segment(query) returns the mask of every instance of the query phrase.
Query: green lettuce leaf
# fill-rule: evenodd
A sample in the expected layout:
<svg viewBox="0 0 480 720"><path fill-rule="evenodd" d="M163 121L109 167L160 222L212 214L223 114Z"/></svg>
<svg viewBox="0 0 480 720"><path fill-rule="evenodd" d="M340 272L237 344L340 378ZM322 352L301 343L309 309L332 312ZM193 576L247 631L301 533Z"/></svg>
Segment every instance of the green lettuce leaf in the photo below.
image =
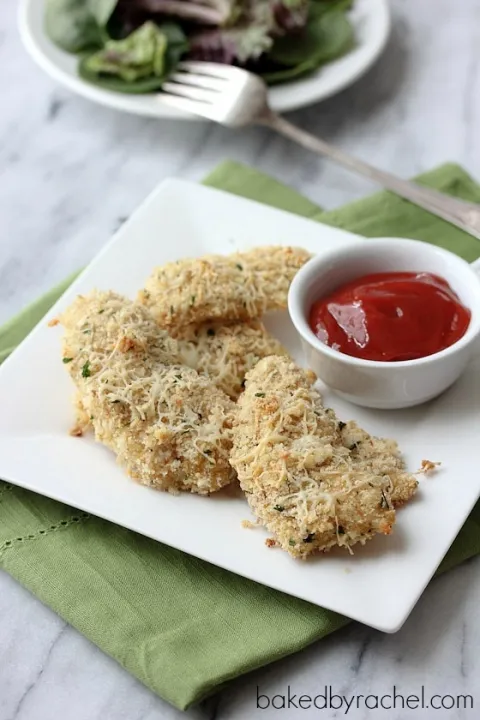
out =
<svg viewBox="0 0 480 720"><path fill-rule="evenodd" d="M337 11L348 12L352 7L355 0L310 0L312 11L317 18L322 14L333 11Z"/></svg>
<svg viewBox="0 0 480 720"><path fill-rule="evenodd" d="M165 57L165 70L167 76L176 69L176 67L184 54L188 51L189 45L188 39L180 26L173 22L165 22L160 26L161 32L167 37L167 49Z"/></svg>
<svg viewBox="0 0 480 720"><path fill-rule="evenodd" d="M119 0L46 0L45 15L44 21L46 34L56 45L68 52L75 53L102 46L105 36L105 28Z"/></svg>
<svg viewBox="0 0 480 720"><path fill-rule="evenodd" d="M108 40L100 51L86 56L80 61L79 70L81 77L106 89L128 93L146 93L159 90L167 76L171 73L188 47L185 35L179 26L173 23L166 23L159 26L149 20L123 40Z"/></svg>
<svg viewBox="0 0 480 720"><path fill-rule="evenodd" d="M268 55L268 59L278 67L263 74L264 79L271 84L293 79L307 73L314 71L322 65L343 55L354 45L354 35L353 28L348 18L342 10L326 12L322 10L317 14L312 12L306 27L303 32L295 36L286 36L276 39Z"/></svg>

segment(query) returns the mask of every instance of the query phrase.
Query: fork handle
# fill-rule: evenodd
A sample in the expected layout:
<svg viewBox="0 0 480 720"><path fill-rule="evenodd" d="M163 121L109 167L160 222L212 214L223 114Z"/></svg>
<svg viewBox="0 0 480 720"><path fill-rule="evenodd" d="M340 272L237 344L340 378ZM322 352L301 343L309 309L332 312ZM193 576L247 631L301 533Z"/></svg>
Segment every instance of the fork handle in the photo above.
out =
<svg viewBox="0 0 480 720"><path fill-rule="evenodd" d="M458 227L480 240L480 206L472 203L457 199L437 191L397 177L348 154L317 137L299 128L275 113L270 112L262 117L260 123L273 129L309 150L332 159L341 165L362 175L404 198Z"/></svg>

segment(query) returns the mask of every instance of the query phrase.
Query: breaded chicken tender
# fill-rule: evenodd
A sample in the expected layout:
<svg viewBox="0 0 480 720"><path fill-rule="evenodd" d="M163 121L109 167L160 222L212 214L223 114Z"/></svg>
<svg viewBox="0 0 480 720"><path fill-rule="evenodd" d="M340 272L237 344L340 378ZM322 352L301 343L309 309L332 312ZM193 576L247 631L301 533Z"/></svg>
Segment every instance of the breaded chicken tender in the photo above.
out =
<svg viewBox="0 0 480 720"><path fill-rule="evenodd" d="M238 400L238 413L234 424L231 463L235 469L252 511L273 534L277 543L293 557L304 558L315 551L326 550L335 545L349 548L357 543L363 544L377 533L389 534L395 521L392 496L397 485L407 487L412 479L406 473L394 445L371 438L352 423L345 424L338 421L333 410L324 408L320 395L312 386L315 381L314 374L299 368L286 357L269 357L261 360L247 375L246 390Z"/></svg>
<svg viewBox="0 0 480 720"><path fill-rule="evenodd" d="M224 325L220 323L209 323L187 328L178 339L179 355L181 362L203 374L209 375L214 383L233 399L237 398L243 389L245 375L261 358L271 355L288 355L284 347L273 337L268 332L260 320Z"/></svg>
<svg viewBox="0 0 480 720"><path fill-rule="evenodd" d="M175 334L187 326L214 320L232 321L259 318L265 311L286 308L288 290L294 275L311 256L307 251L298 248L274 246L259 247L244 253L238 253L227 256L212 255L197 259L180 260L157 268L146 282L145 288L139 292L138 300L149 308L160 326Z"/></svg>
<svg viewBox="0 0 480 720"><path fill-rule="evenodd" d="M115 452L118 460L131 477L146 485L173 492L182 490L205 494L215 491L231 482L234 476L228 460L231 443L231 428L234 406L231 400L206 377L178 363L178 344L158 327L145 307L112 293L93 292L89 297L80 297L59 318L65 329L63 344L63 359L78 389L81 412L89 417L97 439Z"/></svg>

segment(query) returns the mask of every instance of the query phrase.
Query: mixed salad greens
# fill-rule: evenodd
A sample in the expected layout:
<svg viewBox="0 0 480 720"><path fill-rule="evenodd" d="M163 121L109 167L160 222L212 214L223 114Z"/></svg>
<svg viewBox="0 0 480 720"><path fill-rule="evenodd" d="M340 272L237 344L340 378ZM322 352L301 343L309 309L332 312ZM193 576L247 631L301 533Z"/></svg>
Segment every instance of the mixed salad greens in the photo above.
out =
<svg viewBox="0 0 480 720"><path fill-rule="evenodd" d="M271 84L299 77L348 52L354 43L353 30L347 14L353 0L46 0L45 28L50 39L62 49L79 55L79 73L84 79L108 89L130 93L156 92L181 59L203 60L239 65L260 74Z"/></svg>

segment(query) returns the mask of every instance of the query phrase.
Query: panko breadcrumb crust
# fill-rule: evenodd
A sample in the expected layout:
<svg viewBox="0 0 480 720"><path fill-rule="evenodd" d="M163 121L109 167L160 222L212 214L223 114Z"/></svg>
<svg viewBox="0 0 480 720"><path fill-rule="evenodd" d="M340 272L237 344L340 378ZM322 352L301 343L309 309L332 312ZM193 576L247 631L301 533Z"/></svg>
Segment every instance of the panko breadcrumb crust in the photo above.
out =
<svg viewBox="0 0 480 720"><path fill-rule="evenodd" d="M184 330L178 338L179 358L186 365L210 377L214 383L233 399L237 398L243 389L245 375L262 358L271 355L289 355L280 342L270 335L260 319L226 325L221 323L206 323L199 326L190 326Z"/></svg>
<svg viewBox="0 0 480 720"><path fill-rule="evenodd" d="M147 309L112 292L95 292L86 297L80 296L59 318L65 330L63 341L63 361L76 385L79 397L78 405L84 422L87 415L93 427L96 439L114 451L118 460L131 477L146 485L173 492L188 491L203 494L213 492L230 483L235 478L229 462L234 404L210 379L179 363L177 342L157 326Z"/></svg>
<svg viewBox="0 0 480 720"><path fill-rule="evenodd" d="M151 310L159 325L174 334L189 325L215 320L230 321L255 319L261 317L266 311L286 308L288 289L297 271L311 258L311 254L300 248L273 246L255 248L250 251L226 256L212 255L194 259L185 259L156 268L138 295L139 301Z"/></svg>
<svg viewBox="0 0 480 720"><path fill-rule="evenodd" d="M313 387L316 378L313 373L301 369L286 357L269 357L261 360L247 375L246 390L238 400L238 411L234 426L231 459L252 511L273 534L278 544L293 557L304 558L317 551L327 550L336 545L349 548L357 543L364 543L378 533L389 534L395 521L394 501L403 502L410 498L418 483L406 470L394 442L371 437L353 422L344 423L338 420L332 410L323 406L321 396Z"/></svg>

